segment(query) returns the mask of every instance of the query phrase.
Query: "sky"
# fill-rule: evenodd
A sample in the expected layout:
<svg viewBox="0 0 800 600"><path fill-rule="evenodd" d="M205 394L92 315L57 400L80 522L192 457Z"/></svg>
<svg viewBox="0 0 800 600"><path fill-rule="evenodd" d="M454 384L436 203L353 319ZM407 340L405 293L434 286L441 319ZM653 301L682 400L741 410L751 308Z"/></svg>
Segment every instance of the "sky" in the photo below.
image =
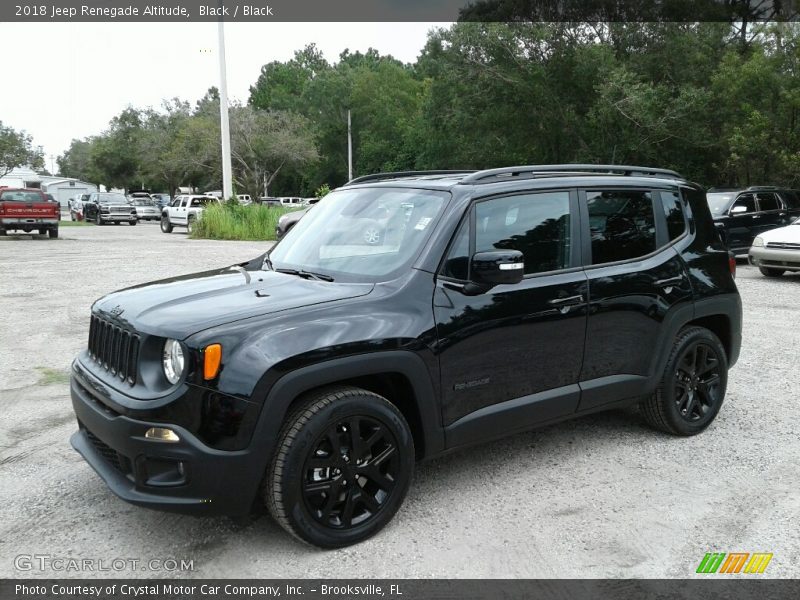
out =
<svg viewBox="0 0 800 600"><path fill-rule="evenodd" d="M56 157L67 149L71 141L102 132L110 120L128 105L136 107L160 107L163 99L178 97L194 103L212 86L219 86L217 23L24 23L0 23L0 36L4 54L0 71L0 122L17 130L24 130L33 137L34 144L44 146L46 169L53 171ZM309 43L316 43L330 63L345 49L365 51L371 46L404 62L414 62L424 45L430 29L447 23L226 23L226 56L229 100L248 101L249 86L256 82L262 65L274 60L285 61Z"/></svg>

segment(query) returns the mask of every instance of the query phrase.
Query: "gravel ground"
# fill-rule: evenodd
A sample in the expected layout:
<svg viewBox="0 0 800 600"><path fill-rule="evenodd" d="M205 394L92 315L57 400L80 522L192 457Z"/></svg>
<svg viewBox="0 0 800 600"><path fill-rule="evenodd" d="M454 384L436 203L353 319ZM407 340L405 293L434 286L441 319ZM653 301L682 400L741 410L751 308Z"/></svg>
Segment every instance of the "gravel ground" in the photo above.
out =
<svg viewBox="0 0 800 600"><path fill-rule="evenodd" d="M90 304L103 293L144 281L221 266L251 258L264 250L264 243L191 241L182 233L163 235L154 223L135 227L63 227L58 241L28 236L0 238L0 562L0 576L89 576L93 573L15 568L15 556L38 554L61 558L139 560L137 568L106 572L102 576L273 577L301 578L364 577L399 578L430 577L620 577L651 578L692 576L705 551L775 553L766 574L773 577L800 577L800 451L797 358L800 336L796 320L800 275L768 280L751 267L740 264L738 281L745 308L742 358L731 373L727 400L714 425L700 436L684 440L649 431L634 412L618 412L587 417L468 450L420 465L406 502L392 523L377 538L341 551L321 551L296 543L266 516L244 525L226 519L185 517L133 507L114 497L67 442L76 427L69 400L67 376L72 358L86 345ZM142 571L141 564L151 559L192 559L194 570L181 573Z"/></svg>

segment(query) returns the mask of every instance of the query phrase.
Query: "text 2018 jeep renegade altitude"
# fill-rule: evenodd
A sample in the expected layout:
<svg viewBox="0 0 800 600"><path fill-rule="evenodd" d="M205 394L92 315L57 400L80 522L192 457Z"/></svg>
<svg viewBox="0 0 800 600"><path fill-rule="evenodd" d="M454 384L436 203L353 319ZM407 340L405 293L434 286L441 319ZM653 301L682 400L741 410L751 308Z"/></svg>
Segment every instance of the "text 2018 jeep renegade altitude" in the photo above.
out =
<svg viewBox="0 0 800 600"><path fill-rule="evenodd" d="M284 528L302 540L327 548L353 544L379 531L392 517L404 500L415 462L452 449L583 414L638 403L651 426L679 436L700 433L715 417L724 399L728 369L738 359L741 337L741 303L734 281L735 264L715 230L703 190L670 170L620 166L552 165L479 171L380 174L357 179L329 195L268 252L248 263L147 284L110 294L93 304L88 347L74 360L70 391L79 426L71 442L120 498L147 507L208 514L246 515L261 501ZM365 230L379 233L365 242Z"/></svg>

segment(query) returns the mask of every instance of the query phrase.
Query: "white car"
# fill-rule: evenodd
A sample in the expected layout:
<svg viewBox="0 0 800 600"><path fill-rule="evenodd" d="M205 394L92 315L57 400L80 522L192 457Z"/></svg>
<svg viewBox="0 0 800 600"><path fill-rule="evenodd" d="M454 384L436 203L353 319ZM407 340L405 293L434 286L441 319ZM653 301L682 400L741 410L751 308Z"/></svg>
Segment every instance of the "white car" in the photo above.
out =
<svg viewBox="0 0 800 600"><path fill-rule="evenodd" d="M796 219L793 223L787 226L767 231L758 235L754 240L748 254L748 259L751 264L758 267L762 274L768 277L778 277L787 271L800 272L800 219Z"/></svg>
<svg viewBox="0 0 800 600"><path fill-rule="evenodd" d="M199 219L205 207L211 203L220 202L219 198L200 195L178 195L170 205L163 208L161 215L161 230L165 233L171 233L174 227L186 227L188 232L191 233L195 224Z"/></svg>

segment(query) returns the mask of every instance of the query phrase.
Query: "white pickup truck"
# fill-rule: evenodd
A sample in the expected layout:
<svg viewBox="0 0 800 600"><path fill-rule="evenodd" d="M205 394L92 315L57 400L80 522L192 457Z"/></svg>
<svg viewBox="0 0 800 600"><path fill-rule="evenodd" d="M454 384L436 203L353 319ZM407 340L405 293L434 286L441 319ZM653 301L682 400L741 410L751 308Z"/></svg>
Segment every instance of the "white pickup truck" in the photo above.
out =
<svg viewBox="0 0 800 600"><path fill-rule="evenodd" d="M174 227L186 227L189 233L191 233L195 224L200 217L205 207L209 204L215 202L219 202L218 198L200 195L179 195L174 199L170 205L163 207L161 215L161 230L165 233L171 233Z"/></svg>

